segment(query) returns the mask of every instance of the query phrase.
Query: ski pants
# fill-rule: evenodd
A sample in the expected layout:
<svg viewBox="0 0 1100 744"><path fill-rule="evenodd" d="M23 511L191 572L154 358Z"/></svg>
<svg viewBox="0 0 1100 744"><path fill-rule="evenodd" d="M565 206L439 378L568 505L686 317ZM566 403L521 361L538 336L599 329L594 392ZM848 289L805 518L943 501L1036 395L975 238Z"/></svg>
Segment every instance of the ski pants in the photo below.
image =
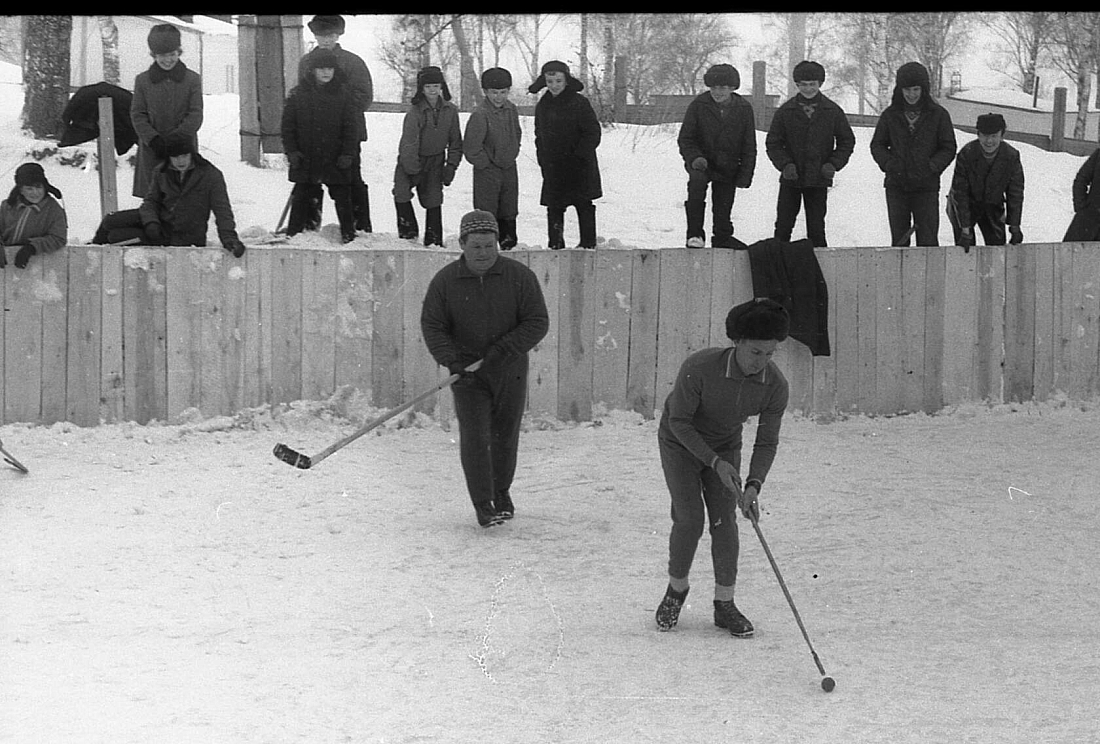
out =
<svg viewBox="0 0 1100 744"><path fill-rule="evenodd" d="M493 166L486 168L473 168L473 208L488 211L499 219L514 219L518 214L518 167L514 164L507 168L500 168Z"/></svg>

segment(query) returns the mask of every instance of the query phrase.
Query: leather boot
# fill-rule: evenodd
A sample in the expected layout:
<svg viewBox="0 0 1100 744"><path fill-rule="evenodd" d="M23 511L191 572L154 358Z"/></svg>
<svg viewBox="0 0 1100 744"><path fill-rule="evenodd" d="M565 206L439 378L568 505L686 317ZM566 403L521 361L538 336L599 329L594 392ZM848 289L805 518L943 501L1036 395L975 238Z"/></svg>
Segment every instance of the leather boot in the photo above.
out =
<svg viewBox="0 0 1100 744"><path fill-rule="evenodd" d="M355 224L356 230L360 230L368 233L372 232L372 225L370 215L369 188L366 183L358 183L352 186L353 192L353 201Z"/></svg>
<svg viewBox="0 0 1100 744"><path fill-rule="evenodd" d="M564 224L565 210L556 208L548 207L547 212L548 248L552 250L560 250L565 248L564 239Z"/></svg>
<svg viewBox="0 0 1100 744"><path fill-rule="evenodd" d="M414 240L418 237L419 231L419 225L411 202L395 202L395 206L397 215L397 221L398 237L402 239L409 239Z"/></svg>
<svg viewBox="0 0 1100 744"><path fill-rule="evenodd" d="M353 199L353 195L356 185L331 187L330 193L333 197L341 234L342 242L348 243L354 240L356 236L356 230L355 225L356 219Z"/></svg>
<svg viewBox="0 0 1100 744"><path fill-rule="evenodd" d="M578 218L579 236L579 241L578 248L589 249L595 249L597 241L596 228L596 206L590 202L585 204L579 204L575 206Z"/></svg>
<svg viewBox="0 0 1100 744"><path fill-rule="evenodd" d="M687 229L686 234L687 248L704 248L706 239L704 225L706 201L689 201L684 202Z"/></svg>
<svg viewBox="0 0 1100 744"><path fill-rule="evenodd" d="M515 247L518 243L516 223L516 218L498 218L499 244L501 250L508 251Z"/></svg>
<svg viewBox="0 0 1100 744"><path fill-rule="evenodd" d="M424 240L424 246L436 245L443 246L443 233L441 207L434 207L426 209Z"/></svg>

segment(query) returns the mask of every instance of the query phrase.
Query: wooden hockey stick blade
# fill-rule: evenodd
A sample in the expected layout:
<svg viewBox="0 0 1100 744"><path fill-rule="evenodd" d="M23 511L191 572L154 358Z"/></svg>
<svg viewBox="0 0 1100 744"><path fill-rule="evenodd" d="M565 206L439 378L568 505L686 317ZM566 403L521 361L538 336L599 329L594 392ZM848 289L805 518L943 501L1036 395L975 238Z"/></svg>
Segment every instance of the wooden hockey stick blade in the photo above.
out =
<svg viewBox="0 0 1100 744"><path fill-rule="evenodd" d="M452 384L461 377L457 374L453 374L433 387L369 422L358 430L328 447L313 457L301 454L284 444L277 444L273 451L276 458L293 466L303 469L309 469L335 452L429 397L436 394ZM464 368L468 372L474 372L482 366L483 360L478 360Z"/></svg>

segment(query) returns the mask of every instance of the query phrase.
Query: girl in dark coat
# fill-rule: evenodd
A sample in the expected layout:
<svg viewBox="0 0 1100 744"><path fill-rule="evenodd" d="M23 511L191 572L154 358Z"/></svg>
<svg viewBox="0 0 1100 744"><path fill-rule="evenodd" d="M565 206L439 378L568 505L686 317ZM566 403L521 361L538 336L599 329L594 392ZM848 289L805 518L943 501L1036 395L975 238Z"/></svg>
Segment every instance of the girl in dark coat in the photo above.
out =
<svg viewBox="0 0 1100 744"><path fill-rule="evenodd" d="M356 235L352 188L359 180L355 170L359 145L360 111L331 50L321 49L312 54L298 85L290 92L284 107L281 126L284 149L289 164L288 179L295 183L286 233L292 236L306 229L316 229L320 226L308 218L312 214L319 214L320 210L313 206L323 198L321 186L325 184L335 205L343 243L351 242Z"/></svg>
<svg viewBox="0 0 1100 744"><path fill-rule="evenodd" d="M1062 242L1093 241L1100 239L1100 149L1096 149L1085 161L1074 178L1072 188L1073 204L1075 215Z"/></svg>
<svg viewBox="0 0 1100 744"><path fill-rule="evenodd" d="M602 186L596 151L602 138L601 126L588 99L580 93L584 84L572 77L565 63L556 60L544 63L540 75L528 89L534 95L545 88L547 92L538 101L535 112L535 138L536 154L543 176L540 204L547 207L548 247L555 250L564 248L564 217L568 205L576 209L580 235L579 248L596 248L596 224L594 199L602 197Z"/></svg>
<svg viewBox="0 0 1100 744"><path fill-rule="evenodd" d="M975 224L981 231L986 245L1004 245L1006 241L1006 222L1011 235L1011 244L1018 244L1024 240L1020 226L1024 192L1024 174L1018 150L1002 140L1006 127L1003 116L993 113L980 115L977 120L978 138L962 147L957 156L951 189L947 201L947 216L953 227L955 244L967 248L976 244Z"/></svg>
<svg viewBox="0 0 1100 744"><path fill-rule="evenodd" d="M892 103L880 116L870 143L871 154L885 175L884 182L892 245L909 245L907 233L914 222L918 246L937 246L939 224L938 195L941 175L954 159L957 145L949 112L930 98L930 78L927 69L918 62L908 62L898 69Z"/></svg>

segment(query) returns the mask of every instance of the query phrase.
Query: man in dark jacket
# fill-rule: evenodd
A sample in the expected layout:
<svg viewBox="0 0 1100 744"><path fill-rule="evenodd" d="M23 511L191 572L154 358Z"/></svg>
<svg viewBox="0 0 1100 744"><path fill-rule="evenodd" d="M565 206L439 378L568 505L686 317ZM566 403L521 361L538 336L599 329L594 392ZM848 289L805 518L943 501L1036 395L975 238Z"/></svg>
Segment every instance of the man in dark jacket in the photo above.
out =
<svg viewBox="0 0 1100 744"><path fill-rule="evenodd" d="M533 95L546 88L535 109L535 138L536 156L543 175L540 204L547 208L548 246L552 250L564 249L564 221L566 209L572 205L576 210L579 232L579 248L595 249L597 240L594 200L602 196L602 183L596 151L602 138L600 123L588 99L581 94L584 85L570 74L568 66L561 61L554 60L544 64L538 77L528 89Z"/></svg>
<svg viewBox="0 0 1100 744"><path fill-rule="evenodd" d="M341 15L317 15L306 25L314 35L317 46L301 59L299 65L299 79L311 64L310 57L320 50L331 50L336 56L336 64L342 72L358 110L362 112L359 121L358 140L364 143L368 137L365 115L373 103L373 85L370 71L361 57L341 47L338 40L345 31L345 22ZM356 229L372 233L368 188L362 178L360 158L361 154L357 150L353 170L357 180L351 189ZM320 213L314 218L320 223Z"/></svg>
<svg viewBox="0 0 1100 744"><path fill-rule="evenodd" d="M844 111L833 101L819 92L825 77L824 66L812 61L803 61L794 67L793 77L800 92L779 107L775 113L766 139L766 154L781 174L777 205L775 239L789 243L801 205L805 203L807 235L815 247L827 247L825 228L828 188L832 185L834 175L847 164L855 146L855 137Z"/></svg>
<svg viewBox="0 0 1100 744"><path fill-rule="evenodd" d="M1004 245L1006 241L1006 222L1011 236L1011 244L1023 242L1021 223L1024 192L1024 174L1019 153L1015 148L1002 140L1007 125L1001 114L988 113L978 116L976 126L979 137L961 148L956 159L952 185L948 195L946 212L953 229L955 244L963 247L967 250L976 243L975 225L980 228L986 245Z"/></svg>
<svg viewBox="0 0 1100 744"><path fill-rule="evenodd" d="M710 90L697 96L689 105L678 138L678 146L689 176L685 206L687 226L687 247L700 248L705 246L704 219L708 184L711 190L713 224L712 247L733 248L739 243L733 237L734 228L730 219L736 188L750 188L753 176L757 152L754 114L750 102L733 92L740 86L739 72L730 64L720 64L711 67L704 75L704 83Z"/></svg>
<svg viewBox="0 0 1100 744"><path fill-rule="evenodd" d="M462 376L451 386L460 430L460 457L469 494L480 526L493 527L515 515L510 490L516 465L520 426L526 401L529 351L546 335L549 327L548 313L538 279L526 265L497 253L498 225L494 214L476 209L462 217L459 234L462 256L439 271L431 280L422 306L421 329L432 358L451 372ZM481 358L483 365L474 372L466 372L466 367Z"/></svg>
<svg viewBox="0 0 1100 744"><path fill-rule="evenodd" d="M892 102L880 116L870 143L871 154L885 175L884 182L892 245L909 245L907 234L914 223L918 246L938 246L939 211L938 200L940 176L954 158L957 145L949 112L930 98L930 78L927 69L918 62L909 62L898 68Z"/></svg>
<svg viewBox="0 0 1100 744"><path fill-rule="evenodd" d="M1062 242L1093 241L1100 239L1100 149L1097 149L1087 158L1075 176L1072 187L1074 216Z"/></svg>
<svg viewBox="0 0 1100 744"><path fill-rule="evenodd" d="M148 192L140 207L105 215L92 242L100 244L125 242L136 239L143 245L206 246L208 221L212 211L223 248L237 257L244 255L245 247L239 239L224 177L220 170L195 151L192 138L188 134L176 133L166 137L166 161L154 167Z"/></svg>

